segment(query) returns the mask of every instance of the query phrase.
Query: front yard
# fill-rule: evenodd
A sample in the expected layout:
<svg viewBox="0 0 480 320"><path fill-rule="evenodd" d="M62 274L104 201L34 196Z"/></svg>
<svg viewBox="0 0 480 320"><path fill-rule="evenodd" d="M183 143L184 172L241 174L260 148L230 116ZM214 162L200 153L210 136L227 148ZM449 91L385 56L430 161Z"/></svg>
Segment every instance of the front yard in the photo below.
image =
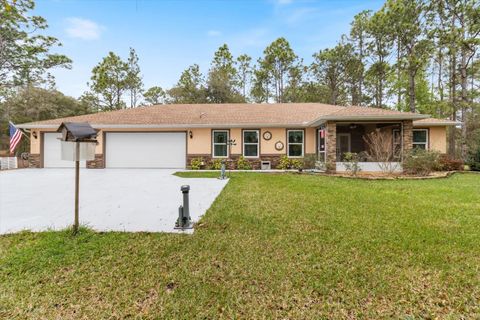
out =
<svg viewBox="0 0 480 320"><path fill-rule="evenodd" d="M23 233L0 237L0 319L103 318L149 318L153 319L228 318L258 319L263 318L351 318L476 318L480 316L480 175L458 174L446 179L403 181L370 181L292 174L234 173L229 183L200 222L193 235L133 233L95 233L85 229L75 239L67 232ZM181 176L217 176L217 173L192 173Z"/></svg>

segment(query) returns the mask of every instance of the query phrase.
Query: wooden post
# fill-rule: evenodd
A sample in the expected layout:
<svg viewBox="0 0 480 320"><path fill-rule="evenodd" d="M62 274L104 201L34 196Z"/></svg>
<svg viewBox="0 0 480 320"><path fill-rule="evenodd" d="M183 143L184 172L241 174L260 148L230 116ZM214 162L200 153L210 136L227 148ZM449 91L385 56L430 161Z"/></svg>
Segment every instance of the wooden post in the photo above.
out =
<svg viewBox="0 0 480 320"><path fill-rule="evenodd" d="M75 165L75 213L74 226L73 231L75 235L78 231L79 225L79 168L80 148L80 143L76 141L76 147L75 158L76 156Z"/></svg>

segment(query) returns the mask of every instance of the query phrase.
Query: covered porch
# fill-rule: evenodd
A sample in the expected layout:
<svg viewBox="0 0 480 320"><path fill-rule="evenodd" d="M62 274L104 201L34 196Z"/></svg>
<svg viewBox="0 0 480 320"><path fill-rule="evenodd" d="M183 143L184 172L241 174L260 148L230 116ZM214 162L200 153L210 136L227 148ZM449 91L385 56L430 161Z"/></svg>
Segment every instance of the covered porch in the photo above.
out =
<svg viewBox="0 0 480 320"><path fill-rule="evenodd" d="M356 161L361 171L368 172L388 171L393 173L402 171L401 163L404 152L411 149L412 145L412 120L404 120L401 121L330 121L319 127L318 144L318 152L319 160L325 162L325 167L327 171L347 171L348 162Z"/></svg>

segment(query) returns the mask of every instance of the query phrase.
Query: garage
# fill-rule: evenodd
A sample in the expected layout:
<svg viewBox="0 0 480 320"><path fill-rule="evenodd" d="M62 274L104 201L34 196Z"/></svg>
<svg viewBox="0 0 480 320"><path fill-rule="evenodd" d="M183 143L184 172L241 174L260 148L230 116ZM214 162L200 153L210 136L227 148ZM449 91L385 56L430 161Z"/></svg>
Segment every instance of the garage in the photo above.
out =
<svg viewBox="0 0 480 320"><path fill-rule="evenodd" d="M66 161L61 159L61 141L58 139L61 137L61 133L54 132L50 133L43 133L43 166L46 168L63 168L74 167L75 163L74 161ZM87 162L83 161L79 163L81 167L85 167Z"/></svg>
<svg viewBox="0 0 480 320"><path fill-rule="evenodd" d="M186 162L186 132L140 132L136 133L128 132L107 132L105 135L105 159L107 168L172 168L176 169L181 168L185 168Z"/></svg>

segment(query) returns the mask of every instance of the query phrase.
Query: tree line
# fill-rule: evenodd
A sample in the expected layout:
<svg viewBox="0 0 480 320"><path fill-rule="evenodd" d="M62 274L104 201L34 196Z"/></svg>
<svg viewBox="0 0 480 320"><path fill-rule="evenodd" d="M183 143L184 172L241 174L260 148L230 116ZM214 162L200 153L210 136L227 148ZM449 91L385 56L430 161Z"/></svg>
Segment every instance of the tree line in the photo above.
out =
<svg viewBox="0 0 480 320"><path fill-rule="evenodd" d="M71 107L56 113L83 113L168 103L254 103L317 102L347 106L354 105L427 113L437 117L461 121L461 129L449 130L449 153L465 159L471 151L479 149L480 131L479 83L480 75L480 10L478 0L388 0L378 11L363 10L353 18L349 33L341 36L336 45L312 54L311 63L306 63L294 51L287 39L279 37L265 48L262 55L256 59L245 54L234 57L225 43L214 54L207 72L203 73L197 63L185 68L175 85L169 89L158 86L144 88L138 55L132 47L126 60L111 52L93 68L87 91L78 99L70 100ZM47 36L36 37L18 30L17 24L7 22L6 29L2 27L0 41L11 38L7 46L0 44L0 78L3 109L30 115L26 110L43 108L47 110L32 112L34 117L58 115L49 111L50 102L20 107L17 102L37 99L41 90L46 95L62 95L53 89L52 80L47 71L54 67L70 67L71 61L66 56L48 54L49 48L59 44L58 40ZM33 1L23 0L15 3L15 10L2 10L2 17L11 15L7 21L15 21L41 29L46 29L46 22L41 18L31 19L25 14L33 8ZM17 54L33 43L39 50L34 54ZM19 63L5 63L15 56ZM39 90L39 84L48 87ZM0 0L8 4L8 0Z"/></svg>

